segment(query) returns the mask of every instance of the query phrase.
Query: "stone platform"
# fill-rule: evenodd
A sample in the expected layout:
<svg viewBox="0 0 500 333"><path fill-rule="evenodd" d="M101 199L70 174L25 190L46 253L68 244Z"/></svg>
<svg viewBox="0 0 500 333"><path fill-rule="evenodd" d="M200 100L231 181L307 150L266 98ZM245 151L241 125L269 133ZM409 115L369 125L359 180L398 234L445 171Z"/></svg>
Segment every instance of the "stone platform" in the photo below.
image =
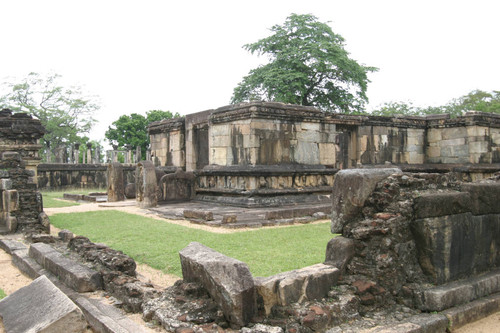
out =
<svg viewBox="0 0 500 333"><path fill-rule="evenodd" d="M186 219L193 223L211 226L235 229L240 228L257 228L265 226L273 226L299 224L303 224L329 218L331 211L331 204L320 203L316 204L307 204L267 208L249 208L235 207L219 204L194 201L188 202L164 204L155 208L148 209L167 219Z"/></svg>

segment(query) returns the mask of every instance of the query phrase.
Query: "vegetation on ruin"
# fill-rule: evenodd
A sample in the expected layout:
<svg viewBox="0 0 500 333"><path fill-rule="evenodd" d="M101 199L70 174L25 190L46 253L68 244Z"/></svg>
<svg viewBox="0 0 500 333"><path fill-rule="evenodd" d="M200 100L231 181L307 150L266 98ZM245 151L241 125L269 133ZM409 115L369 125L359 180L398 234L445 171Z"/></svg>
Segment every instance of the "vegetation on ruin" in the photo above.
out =
<svg viewBox="0 0 500 333"><path fill-rule="evenodd" d="M4 82L3 86L8 93L0 97L0 108L8 108L15 112L25 112L38 118L46 130L42 143L44 147L42 157L46 151L52 151L59 146L67 146L76 142L82 143L84 133L87 133L95 122L93 115L100 107L93 97L84 96L81 87L65 87L60 83L61 75L51 74L45 77L37 73L31 72L24 79L14 82Z"/></svg>
<svg viewBox="0 0 500 333"><path fill-rule="evenodd" d="M145 116L135 113L128 115L122 115L115 121L109 127L105 134L105 136L111 145L116 145L121 148L125 147L125 145L130 145L134 148L140 145L143 158L145 158L146 150L149 145L149 136L147 131L147 127L149 123L166 119L181 117L178 113L173 114L169 111L151 110L147 112Z"/></svg>
<svg viewBox="0 0 500 333"><path fill-rule="evenodd" d="M0 288L0 300L6 297L7 296L5 292Z"/></svg>
<svg viewBox="0 0 500 333"><path fill-rule="evenodd" d="M75 234L86 236L93 242L104 243L114 249L123 251L139 263L143 263L170 274L181 276L181 268L178 252L193 241L197 241L226 255L240 260L248 264L253 276L267 276L323 262L327 243L333 236L329 231L330 226L328 222L323 223L275 228L263 228L247 231L224 234L213 233L197 229L188 228L158 220L116 211L107 210L95 212L61 214L51 215L51 223L58 228L71 230Z"/></svg>
<svg viewBox="0 0 500 333"><path fill-rule="evenodd" d="M415 106L410 102L387 102L372 111L372 114L383 116L392 116L398 114L414 116L422 116L432 114L450 114L452 118L459 116L468 111L477 111L495 113L500 113L500 91L494 91L488 92L479 90L475 90L465 95L454 99L448 103L442 106L432 107L419 107Z"/></svg>
<svg viewBox="0 0 500 333"><path fill-rule="evenodd" d="M378 68L361 65L350 57L345 48L344 37L334 33L328 24L320 22L312 15L301 15L293 14L288 17L283 25L276 25L271 28L272 35L251 44L244 45L245 49L253 54L268 56L270 62L252 70L243 79L234 90L231 103L236 103L253 100L265 100L317 107L322 110L348 113L362 111L365 104L368 100L366 93L368 80L368 73L376 71Z"/></svg>

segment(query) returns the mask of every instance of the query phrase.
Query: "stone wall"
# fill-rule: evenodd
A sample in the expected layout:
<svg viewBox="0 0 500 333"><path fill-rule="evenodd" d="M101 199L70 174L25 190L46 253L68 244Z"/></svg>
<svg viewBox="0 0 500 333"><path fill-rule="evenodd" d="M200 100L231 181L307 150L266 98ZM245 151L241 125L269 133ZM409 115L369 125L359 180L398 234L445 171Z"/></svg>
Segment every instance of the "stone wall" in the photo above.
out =
<svg viewBox="0 0 500 333"><path fill-rule="evenodd" d="M45 163L38 165L38 184L40 189L47 190L60 190L74 188L99 188L103 189L107 188L107 164L49 164ZM123 164L125 184L135 183L135 164Z"/></svg>
<svg viewBox="0 0 500 333"><path fill-rule="evenodd" d="M455 163L500 163L500 115L470 111L461 117L450 119L449 115L434 115L423 117L400 116L390 117L325 113L311 107L269 102L254 102L227 106L194 114L181 118L152 123L149 128L152 145L152 153L159 158L161 165L171 165L191 171L201 169L208 164L224 166L243 165L282 165L291 164L322 165L332 168L344 169L364 165L375 165L389 162L394 164ZM185 128L185 148L183 146Z"/></svg>
<svg viewBox="0 0 500 333"><path fill-rule="evenodd" d="M156 166L175 166L185 168L186 159L185 158L186 153L185 148L185 118L176 118L174 119L167 119L160 121L151 123L148 128L151 146L151 157Z"/></svg>
<svg viewBox="0 0 500 333"><path fill-rule="evenodd" d="M468 112L462 117L451 119L445 116L437 119L430 119L428 122L426 156L427 163L500 163L500 115L477 112Z"/></svg>

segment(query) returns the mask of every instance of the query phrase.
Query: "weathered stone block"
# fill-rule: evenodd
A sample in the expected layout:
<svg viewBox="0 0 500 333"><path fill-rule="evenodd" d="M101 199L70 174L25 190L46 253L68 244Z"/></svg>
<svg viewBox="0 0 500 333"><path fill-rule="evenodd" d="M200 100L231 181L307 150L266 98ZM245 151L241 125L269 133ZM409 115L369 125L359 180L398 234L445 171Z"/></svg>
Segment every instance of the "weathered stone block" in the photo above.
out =
<svg viewBox="0 0 500 333"><path fill-rule="evenodd" d="M434 129L430 128L432 129L428 129L427 134L427 141L430 142L438 142L442 140L442 130L440 129Z"/></svg>
<svg viewBox="0 0 500 333"><path fill-rule="evenodd" d="M213 214L211 211L191 210L185 210L183 211L183 215L185 218L192 219L200 219L206 221L212 221L213 219Z"/></svg>
<svg viewBox="0 0 500 333"><path fill-rule="evenodd" d="M499 201L500 195L500 183L468 183L462 185L462 191L467 192L470 196L471 199L468 203L474 215L495 214L500 214L500 205Z"/></svg>
<svg viewBox="0 0 500 333"><path fill-rule="evenodd" d="M0 179L0 190L11 190L12 188L12 180L10 179Z"/></svg>
<svg viewBox="0 0 500 333"><path fill-rule="evenodd" d="M440 157L441 155L441 148L439 147L427 147L426 152L426 153L429 158L433 158Z"/></svg>
<svg viewBox="0 0 500 333"><path fill-rule="evenodd" d="M467 137L467 131L466 127L454 127L450 128L443 128L442 131L442 138L443 140L447 140L460 139Z"/></svg>
<svg viewBox="0 0 500 333"><path fill-rule="evenodd" d="M2 207L4 212L10 212L17 211L19 207L19 194L17 190L6 190L2 192L2 203L3 207Z"/></svg>
<svg viewBox="0 0 500 333"><path fill-rule="evenodd" d="M353 257L355 252L355 245L353 239L347 238L341 236L337 236L329 241L327 245L326 251L325 264L334 266L338 268L342 272L344 271L345 267L350 261Z"/></svg>
<svg viewBox="0 0 500 333"><path fill-rule="evenodd" d="M117 162L112 163L108 164L107 171L107 179L108 183L107 192L109 202L114 202L121 201L125 200L125 186L124 181L123 166Z"/></svg>
<svg viewBox="0 0 500 333"><path fill-rule="evenodd" d="M420 219L428 217L434 217L457 214L468 212L470 212L470 202L471 198L468 193L460 192L447 192L443 193L435 193L425 194L414 199L414 208L415 218Z"/></svg>
<svg viewBox="0 0 500 333"><path fill-rule="evenodd" d="M356 169L342 170L336 174L333 188L332 201L333 199L331 233L341 233L344 225L359 215L366 200L375 188L377 183L393 174L401 174L402 170L395 168L389 168L385 169Z"/></svg>
<svg viewBox="0 0 500 333"><path fill-rule="evenodd" d="M256 296L254 282L251 274L246 264L242 262L219 253L197 242L192 242L185 248L179 252L184 280L188 282L196 282L201 284L218 304L221 308L227 320L234 326L243 326L249 322L256 313Z"/></svg>
<svg viewBox="0 0 500 333"><path fill-rule="evenodd" d="M18 290L4 299L0 301L0 312L6 332L12 333L37 332L71 333L84 332L86 328L87 324L81 311L78 307L45 276L41 276L29 285Z"/></svg>
<svg viewBox="0 0 500 333"><path fill-rule="evenodd" d="M87 292L102 289L103 283L101 275L85 266L79 264L65 257L50 246L44 243L35 243L30 246L29 255L33 258L43 267L55 275L69 287L79 292Z"/></svg>
<svg viewBox="0 0 500 333"><path fill-rule="evenodd" d="M336 153L335 144L333 143L318 143L320 159L320 164L325 165L335 165L336 161Z"/></svg>
<svg viewBox="0 0 500 333"><path fill-rule="evenodd" d="M296 302L304 302L325 297L333 286L335 286L340 275L340 271L334 266L322 264L315 265L291 271L264 278L256 278L255 281L256 290L262 299L266 314L270 314L272 307L276 305L286 306Z"/></svg>

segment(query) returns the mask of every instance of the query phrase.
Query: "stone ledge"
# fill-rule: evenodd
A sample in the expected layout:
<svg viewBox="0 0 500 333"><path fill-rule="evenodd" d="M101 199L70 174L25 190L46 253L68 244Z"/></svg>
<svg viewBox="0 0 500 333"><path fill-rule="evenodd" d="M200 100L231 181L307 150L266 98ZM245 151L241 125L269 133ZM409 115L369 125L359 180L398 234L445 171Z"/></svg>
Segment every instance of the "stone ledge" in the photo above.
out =
<svg viewBox="0 0 500 333"><path fill-rule="evenodd" d="M72 261L68 259L48 245L43 243L35 243L30 246L29 252L29 256L36 260L40 265L60 278L66 285L79 292L87 292L102 289L103 285L102 276L98 273L85 266Z"/></svg>
<svg viewBox="0 0 500 333"><path fill-rule="evenodd" d="M116 309L112 306L104 304L94 299L90 300L65 286L51 273L38 264L34 259L28 256L28 249L25 245L25 249L12 250L12 260L14 265L30 278L35 279L43 275L47 277L50 281L70 298L82 311L86 319L92 328L97 332L116 333L126 333L145 332L144 328L123 315ZM6 240L0 240L1 242Z"/></svg>
<svg viewBox="0 0 500 333"><path fill-rule="evenodd" d="M468 193L460 192L446 192L440 193L423 194L422 196L414 198L414 203L415 219L421 219L431 217L437 217L465 213L471 211L470 206L471 198Z"/></svg>
<svg viewBox="0 0 500 333"><path fill-rule="evenodd" d="M452 331L469 323L479 320L492 314L500 310L500 293L498 293L461 306L455 307L442 312L443 315L445 315L449 322L449 330Z"/></svg>
<svg viewBox="0 0 500 333"><path fill-rule="evenodd" d="M454 282L427 290L422 293L422 310L427 311L440 311L484 297L495 293L500 292L500 270L496 270L496 271L488 273L482 276Z"/></svg>
<svg viewBox="0 0 500 333"><path fill-rule="evenodd" d="M0 248L9 254L13 254L11 253L17 250L26 249L27 249L27 246L22 243L18 241L7 239L0 239Z"/></svg>

